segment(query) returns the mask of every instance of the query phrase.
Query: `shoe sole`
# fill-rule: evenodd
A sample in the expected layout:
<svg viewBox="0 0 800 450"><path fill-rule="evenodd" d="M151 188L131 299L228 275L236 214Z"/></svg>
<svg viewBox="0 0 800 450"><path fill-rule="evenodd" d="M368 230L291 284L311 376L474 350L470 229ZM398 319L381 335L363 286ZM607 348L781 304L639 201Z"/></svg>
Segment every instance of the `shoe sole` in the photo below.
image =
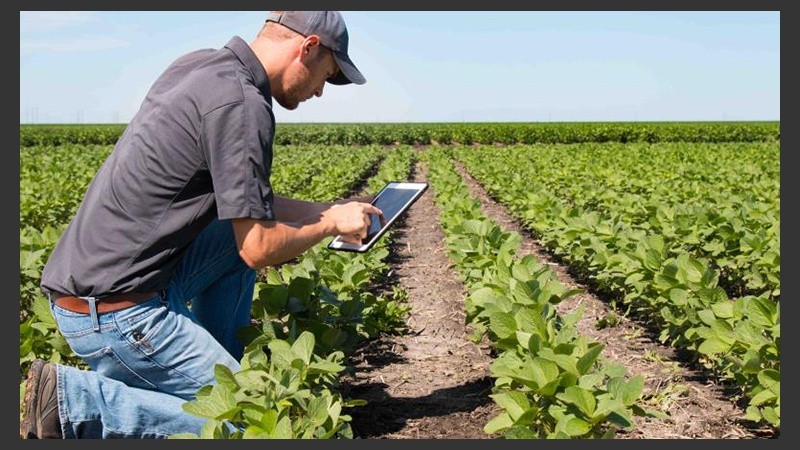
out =
<svg viewBox="0 0 800 450"><path fill-rule="evenodd" d="M39 383L41 379L42 370L46 362L42 360L38 359L32 363L28 373L25 390L23 416L20 426L20 437L24 439L37 439L36 430L36 425L32 419L31 414L33 410L33 403L34 395L38 390Z"/></svg>

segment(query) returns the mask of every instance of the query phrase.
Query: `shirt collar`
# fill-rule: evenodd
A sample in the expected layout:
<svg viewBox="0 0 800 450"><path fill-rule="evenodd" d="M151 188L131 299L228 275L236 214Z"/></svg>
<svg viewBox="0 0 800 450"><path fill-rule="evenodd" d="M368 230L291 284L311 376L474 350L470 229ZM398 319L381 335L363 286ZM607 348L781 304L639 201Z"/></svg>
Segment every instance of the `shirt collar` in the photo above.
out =
<svg viewBox="0 0 800 450"><path fill-rule="evenodd" d="M265 69L255 54L247 43L239 36L235 36L224 46L232 51L243 64L248 71L252 74L255 86L260 90L270 104L272 104L272 98L269 83Z"/></svg>

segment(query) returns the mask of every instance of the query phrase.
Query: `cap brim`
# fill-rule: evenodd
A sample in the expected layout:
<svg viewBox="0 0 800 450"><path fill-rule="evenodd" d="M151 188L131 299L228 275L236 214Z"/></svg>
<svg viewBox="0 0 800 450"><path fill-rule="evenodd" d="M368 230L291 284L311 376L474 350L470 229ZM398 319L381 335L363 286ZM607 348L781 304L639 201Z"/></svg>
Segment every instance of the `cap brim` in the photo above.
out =
<svg viewBox="0 0 800 450"><path fill-rule="evenodd" d="M333 54L336 61L340 69L337 74L327 80L329 83L337 85L355 84L360 85L364 84L366 80L359 70L356 67L348 55L334 51Z"/></svg>

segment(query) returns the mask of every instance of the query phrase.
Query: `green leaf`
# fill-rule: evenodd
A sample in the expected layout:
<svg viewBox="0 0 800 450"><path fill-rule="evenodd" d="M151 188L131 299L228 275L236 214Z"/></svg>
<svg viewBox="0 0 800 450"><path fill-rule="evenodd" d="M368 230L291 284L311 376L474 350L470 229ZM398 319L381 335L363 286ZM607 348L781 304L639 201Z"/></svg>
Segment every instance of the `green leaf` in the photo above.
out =
<svg viewBox="0 0 800 450"><path fill-rule="evenodd" d="M329 398L317 396L316 397L312 397L308 404L306 411L307 415L307 419L311 422L311 426L315 428L323 425L328 418L328 404Z"/></svg>
<svg viewBox="0 0 800 450"><path fill-rule="evenodd" d="M521 264L515 263L512 267L511 271L513 278L523 283L528 281L532 279L531 273L528 268Z"/></svg>
<svg viewBox="0 0 800 450"><path fill-rule="evenodd" d="M489 434L493 434L508 428L512 426L514 421L510 417L508 413L504 412L499 415L493 418L485 425L483 429L485 433Z"/></svg>
<svg viewBox="0 0 800 450"><path fill-rule="evenodd" d="M621 410L616 410L609 413L607 419L611 422L623 428L632 428L633 424L632 420L626 412Z"/></svg>
<svg viewBox="0 0 800 450"><path fill-rule="evenodd" d="M748 406L746 409L746 413L744 417L746 419L754 422L758 422L762 420L762 416L760 410L755 406Z"/></svg>
<svg viewBox="0 0 800 450"><path fill-rule="evenodd" d="M294 437L290 418L284 414L277 423L273 433L272 432L273 438L280 439L291 439Z"/></svg>
<svg viewBox="0 0 800 450"><path fill-rule="evenodd" d="M775 319L777 312L777 304L772 300L758 297L747 303L747 310L748 320L753 321L754 325L764 328L775 326Z"/></svg>
<svg viewBox="0 0 800 450"><path fill-rule="evenodd" d="M347 283L355 287L359 286L369 279L369 270L364 264L356 263L348 266L347 267L342 275L343 280Z"/></svg>
<svg viewBox="0 0 800 450"><path fill-rule="evenodd" d="M516 302L524 304L529 304L534 295L534 291L527 283L515 280L511 280L510 286L510 290L511 298Z"/></svg>
<svg viewBox="0 0 800 450"><path fill-rule="evenodd" d="M514 313L514 317L517 329L517 331L521 331L529 333L536 332L540 329L540 324L542 321L540 311L542 307L536 306L527 306L523 308L520 308Z"/></svg>
<svg viewBox="0 0 800 450"><path fill-rule="evenodd" d="M524 370L526 374L531 376L534 381L540 389L544 389L545 386L553 382L557 382L559 371L557 365L553 362L543 358L535 358L531 361L527 362L524 366Z"/></svg>
<svg viewBox="0 0 800 450"><path fill-rule="evenodd" d="M780 428L780 416L778 410L772 407L766 407L761 410L761 415L771 424L776 427Z"/></svg>
<svg viewBox="0 0 800 450"><path fill-rule="evenodd" d="M275 339L269 342L268 347L271 354L271 359L274 364L280 367L286 367L291 365L291 363L295 356L291 349L291 346L284 340Z"/></svg>
<svg viewBox="0 0 800 450"><path fill-rule="evenodd" d="M704 309L697 311L698 318L706 325L710 326L717 320L715 314L710 309Z"/></svg>
<svg viewBox="0 0 800 450"><path fill-rule="evenodd" d="M210 420L205 423L201 429L200 438L205 439L218 439L221 435L219 430L222 423L218 421L214 420Z"/></svg>
<svg viewBox="0 0 800 450"><path fill-rule="evenodd" d="M734 304L730 301L723 301L711 305L711 308L717 318L724 319L728 319L733 317L733 308Z"/></svg>
<svg viewBox="0 0 800 450"><path fill-rule="evenodd" d="M703 265L700 261L695 259L689 258L686 265L687 275L688 280L693 283L702 283L704 273L707 271L707 267Z"/></svg>
<svg viewBox="0 0 800 450"><path fill-rule="evenodd" d="M581 375L588 373L591 368L604 348L603 344L593 344L588 350L579 360L577 364L577 369Z"/></svg>
<svg viewBox="0 0 800 450"><path fill-rule="evenodd" d="M40 295L36 295L33 300L31 305L31 309L39 321L55 327L56 324L50 309L49 300Z"/></svg>
<svg viewBox="0 0 800 450"><path fill-rule="evenodd" d="M245 390L251 390L255 389L260 390L264 390L264 386L269 383L268 373L264 370L258 369L244 369L233 374L235 386Z"/></svg>
<svg viewBox="0 0 800 450"><path fill-rule="evenodd" d="M311 363L308 367L309 373L338 373L344 370L345 366L332 362L328 361L320 361Z"/></svg>
<svg viewBox="0 0 800 450"><path fill-rule="evenodd" d="M215 364L214 371L215 377L219 385L225 386L225 387L232 392L236 392L238 390L239 386L235 378L233 373L230 368L222 364Z"/></svg>
<svg viewBox="0 0 800 450"><path fill-rule="evenodd" d="M507 412L512 421L516 421L526 410L530 408L530 404L524 393L519 391L509 391L504 393L490 395L499 406Z"/></svg>
<svg viewBox="0 0 800 450"><path fill-rule="evenodd" d="M348 407L363 406L369 403L365 400L361 399L349 399L345 402L344 406Z"/></svg>
<svg viewBox="0 0 800 450"><path fill-rule="evenodd" d="M575 405L582 413L589 417L593 415L596 405L596 400L592 392L581 388L577 386L568 386L564 392L558 394L557 398L567 403Z"/></svg>
<svg viewBox="0 0 800 450"><path fill-rule="evenodd" d="M517 326L514 318L511 314L498 311L492 311L489 315L491 330L495 332L500 339L505 339L514 335Z"/></svg>
<svg viewBox="0 0 800 450"><path fill-rule="evenodd" d="M257 338L251 342L245 350L245 353L242 358L241 363L243 369L252 368L265 368L269 366L269 362L266 354L262 347L267 345L269 341L264 337Z"/></svg>
<svg viewBox="0 0 800 450"><path fill-rule="evenodd" d="M773 392L767 389L764 389L750 399L749 404L752 406L759 406L767 402L779 397Z"/></svg>
<svg viewBox="0 0 800 450"><path fill-rule="evenodd" d="M304 305L310 299L315 287L314 281L305 277L297 277L292 279L289 285L288 290L289 297L293 297L299 299Z"/></svg>
<svg viewBox="0 0 800 450"><path fill-rule="evenodd" d="M271 285L260 290L258 295L263 304L264 309L268 316L273 317L283 312L286 307L288 298L288 289L284 286L279 285L275 286Z"/></svg>
<svg viewBox="0 0 800 450"><path fill-rule="evenodd" d="M469 301L471 301L473 305L482 309L485 308L485 305L495 303L495 298L496 296L493 289L488 287L484 287L476 290L472 292L469 296Z"/></svg>
<svg viewBox="0 0 800 450"><path fill-rule="evenodd" d="M283 285L283 280L278 271L275 267L270 266L266 270L266 282L271 285Z"/></svg>
<svg viewBox="0 0 800 450"><path fill-rule="evenodd" d="M665 243L663 237L659 235L652 235L648 237L647 241L650 247L658 253L664 253Z"/></svg>
<svg viewBox="0 0 800 450"><path fill-rule="evenodd" d="M182 404L182 409L187 412L194 415L211 419L215 419L224 418L226 414L235 408L236 402L233 394L226 388L220 385L214 385L209 396L186 402Z"/></svg>
<svg viewBox="0 0 800 450"><path fill-rule="evenodd" d="M542 349L543 345L543 341L541 337L537 334L533 334L524 348L528 350L532 354L537 354Z"/></svg>
<svg viewBox="0 0 800 450"><path fill-rule="evenodd" d="M268 439L271 437L269 432L257 425L251 425L247 426L244 431L242 435L242 439Z"/></svg>
<svg viewBox="0 0 800 450"><path fill-rule="evenodd" d="M576 363L577 361L575 357L571 355L556 354L550 358L562 369L567 372L571 374L576 378L580 376Z"/></svg>
<svg viewBox="0 0 800 450"><path fill-rule="evenodd" d="M737 336L733 329L729 323L721 319L717 319L711 324L711 328L714 332L717 338L728 344L732 346L736 341Z"/></svg>
<svg viewBox="0 0 800 450"><path fill-rule="evenodd" d="M261 418L260 425L269 435L273 434L278 421L279 414L276 410L270 409L265 412Z"/></svg>
<svg viewBox="0 0 800 450"><path fill-rule="evenodd" d="M699 352L705 355L713 356L719 354L729 352L731 345L724 342L718 338L714 337L715 338L709 338L702 342L698 348Z"/></svg>
<svg viewBox="0 0 800 450"><path fill-rule="evenodd" d="M523 439L527 440L536 439L540 437L532 430L528 427L530 422L526 422L525 425L516 425L506 430L505 434L504 439L508 440L511 439Z"/></svg>
<svg viewBox="0 0 800 450"><path fill-rule="evenodd" d="M688 296L688 294L686 290L678 288L672 288L669 292L669 298L675 305L680 306L686 305Z"/></svg>
<svg viewBox="0 0 800 450"><path fill-rule="evenodd" d="M557 424L556 430L561 431L568 435L570 437L574 437L581 436L589 432L591 428L590 424L585 421L571 414L563 417Z"/></svg>
<svg viewBox="0 0 800 450"><path fill-rule="evenodd" d="M327 413L330 418L332 423L335 425L338 423L341 417L342 403L338 401L331 403L328 408Z"/></svg>
<svg viewBox="0 0 800 450"><path fill-rule="evenodd" d="M656 272L661 266L662 261L661 260L661 256L658 252L651 249L647 249L646 256L643 262L645 267L651 271Z"/></svg>
<svg viewBox="0 0 800 450"><path fill-rule="evenodd" d="M517 341L520 347L523 348L528 348L532 335L533 334L522 331L517 330L515 334L516 334Z"/></svg>
<svg viewBox="0 0 800 450"><path fill-rule="evenodd" d="M598 403L594 413L591 418L592 422L596 423L604 419L614 411L619 410L624 410L625 408L622 401L618 398L609 397L606 393L597 398L598 399Z"/></svg>
<svg viewBox="0 0 800 450"><path fill-rule="evenodd" d="M759 373L757 377L761 385L775 394L775 395L780 396L780 374L777 370L769 369L765 369Z"/></svg>
<svg viewBox="0 0 800 450"><path fill-rule="evenodd" d="M304 330L292 345L291 348L292 352L300 358L304 362L306 366L310 363L314 348L315 342L314 335L310 332Z"/></svg>
<svg viewBox="0 0 800 450"><path fill-rule="evenodd" d="M621 364L608 363L603 365L603 370L609 378L621 377L625 377L627 373L627 370L625 366Z"/></svg>
<svg viewBox="0 0 800 450"><path fill-rule="evenodd" d="M642 375L636 375L630 379L621 386L622 401L625 406L631 406L639 399L642 393L644 385L644 379Z"/></svg>

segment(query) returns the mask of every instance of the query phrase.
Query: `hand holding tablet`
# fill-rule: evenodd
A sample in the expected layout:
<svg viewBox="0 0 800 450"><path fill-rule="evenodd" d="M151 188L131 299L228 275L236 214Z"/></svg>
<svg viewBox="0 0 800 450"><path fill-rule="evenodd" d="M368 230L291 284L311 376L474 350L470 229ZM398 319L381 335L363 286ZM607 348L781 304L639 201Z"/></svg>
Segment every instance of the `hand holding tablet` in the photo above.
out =
<svg viewBox="0 0 800 450"><path fill-rule="evenodd" d="M371 203L383 212L382 216L370 215L371 221L366 237L359 243L346 242L351 239L338 235L328 244L327 249L359 252L365 252L369 250L397 219L403 213L418 199L427 188L429 184L422 182L390 182L375 196Z"/></svg>

